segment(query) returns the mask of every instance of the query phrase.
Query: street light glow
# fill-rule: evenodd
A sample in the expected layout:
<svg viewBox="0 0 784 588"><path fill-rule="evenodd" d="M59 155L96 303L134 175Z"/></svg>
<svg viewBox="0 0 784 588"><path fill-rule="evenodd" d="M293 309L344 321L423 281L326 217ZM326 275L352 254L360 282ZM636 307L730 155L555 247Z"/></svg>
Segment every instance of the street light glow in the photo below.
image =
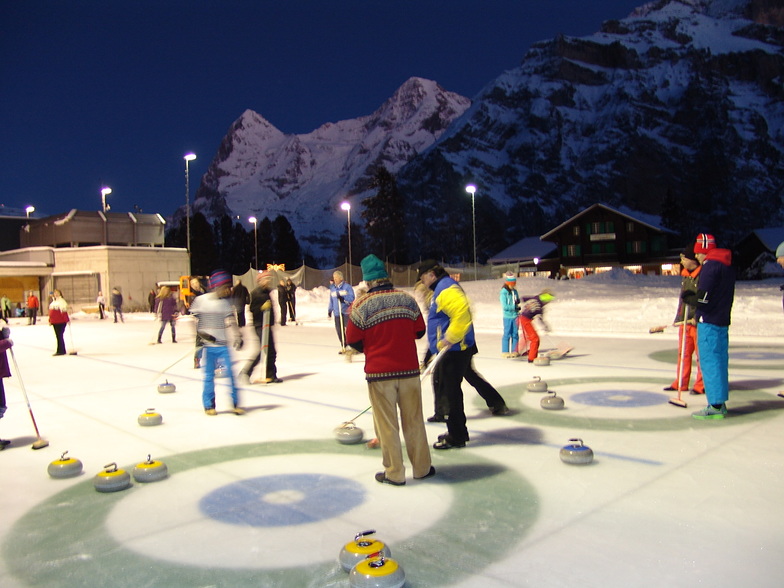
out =
<svg viewBox="0 0 784 588"><path fill-rule="evenodd" d="M347 211L347 222L348 244L348 262L349 284L353 283L352 266L352 258L351 235L351 227L350 214L351 206L348 201L343 201L340 206L342 210Z"/></svg>
<svg viewBox="0 0 784 588"><path fill-rule="evenodd" d="M472 216L473 238L473 246L474 268L475 280L479 279L478 278L477 262L476 231L475 202L475 193L477 189L475 185L469 183L465 188L467 193L471 194L472 202Z"/></svg>
<svg viewBox="0 0 784 588"><path fill-rule="evenodd" d="M26 213L28 219L30 215L31 214L35 211L35 207L31 205L30 205L25 208L25 211Z"/></svg>
<svg viewBox="0 0 784 588"><path fill-rule="evenodd" d="M185 155L184 158L187 161L192 161L196 159L198 157L193 153L189 153Z"/></svg>
<svg viewBox="0 0 784 588"><path fill-rule="evenodd" d="M249 222L253 223L254 227L254 255L256 270L258 273L258 252L257 229L257 219L254 215L248 218Z"/></svg>
<svg viewBox="0 0 784 588"><path fill-rule="evenodd" d="M112 193L112 189L108 187L103 187L100 192L102 199L102 210L105 214L106 213L109 207L107 206L106 201L106 196Z"/></svg>

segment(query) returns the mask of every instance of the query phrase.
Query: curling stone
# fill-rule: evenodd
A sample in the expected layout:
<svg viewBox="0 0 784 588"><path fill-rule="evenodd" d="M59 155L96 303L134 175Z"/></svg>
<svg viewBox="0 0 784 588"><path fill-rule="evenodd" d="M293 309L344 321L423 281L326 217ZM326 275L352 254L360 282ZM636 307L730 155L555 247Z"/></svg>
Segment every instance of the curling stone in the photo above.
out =
<svg viewBox="0 0 784 588"><path fill-rule="evenodd" d="M560 458L564 463L576 465L584 465L592 463L593 459L593 451L588 447L584 445L582 440L577 438L569 440L570 444L563 447L560 451Z"/></svg>
<svg viewBox="0 0 784 588"><path fill-rule="evenodd" d="M149 408L142 414L138 416L137 420L138 424L142 426L154 426L162 424L163 419L161 414L157 413L154 408Z"/></svg>
<svg viewBox="0 0 784 588"><path fill-rule="evenodd" d="M77 476L82 473L83 465L81 461L75 458L66 458L68 451L65 451L58 460L56 460L50 463L47 469L49 476L53 478L68 478Z"/></svg>
<svg viewBox="0 0 784 588"><path fill-rule="evenodd" d="M176 391L176 387L173 383L169 383L167 379L164 383L158 385L158 392L163 394L168 393L173 393Z"/></svg>
<svg viewBox="0 0 784 588"><path fill-rule="evenodd" d="M118 469L116 463L111 463L104 466L104 471L96 475L93 482L94 486L97 491L106 493L120 491L128 488L132 485L130 475L124 470Z"/></svg>
<svg viewBox="0 0 784 588"><path fill-rule="evenodd" d="M550 364L550 359L548 356L544 355L539 355L533 360L533 364L536 366L549 366Z"/></svg>
<svg viewBox="0 0 784 588"><path fill-rule="evenodd" d="M547 392L548 386L546 382L541 380L540 376L536 376L525 386L529 392Z"/></svg>
<svg viewBox="0 0 784 588"><path fill-rule="evenodd" d="M334 431L336 439L342 444L356 444L362 442L364 433L362 429L356 426L353 422L349 421L338 427Z"/></svg>
<svg viewBox="0 0 784 588"><path fill-rule="evenodd" d="M559 410L564 408L564 402L563 398L557 396L555 391L550 390L548 396L543 397L540 401L540 405L543 409L552 410Z"/></svg>
<svg viewBox="0 0 784 588"><path fill-rule="evenodd" d="M382 554L388 557L391 556L391 551L384 543L376 539L368 539L367 536L375 533L375 530L370 529L356 534L353 541L346 544L341 551L339 557L339 561L341 566L344 571L348 572L359 563L364 561L369 556L375 554Z"/></svg>
<svg viewBox="0 0 784 588"><path fill-rule="evenodd" d="M405 583L405 574L403 569L396 561L381 554L376 554L359 563L353 568L349 574L349 584L351 588L401 588Z"/></svg>
<svg viewBox="0 0 784 588"><path fill-rule="evenodd" d="M152 460L149 454L145 462L137 464L133 470L133 476L135 481L142 483L153 482L161 480L168 476L168 468L163 462L156 460Z"/></svg>

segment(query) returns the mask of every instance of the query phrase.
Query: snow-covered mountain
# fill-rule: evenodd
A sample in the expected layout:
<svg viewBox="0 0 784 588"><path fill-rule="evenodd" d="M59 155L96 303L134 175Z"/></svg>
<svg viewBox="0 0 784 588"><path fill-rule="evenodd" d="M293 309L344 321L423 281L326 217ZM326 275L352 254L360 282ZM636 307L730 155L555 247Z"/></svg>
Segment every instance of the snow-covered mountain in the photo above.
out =
<svg viewBox="0 0 784 588"><path fill-rule="evenodd" d="M506 229L508 241L543 233L595 201L662 216L669 227L687 234L699 228L711 229L729 242L753 228L781 223L784 178L784 0L661 0L643 5L625 19L605 21L600 32L582 39L563 36L533 45L519 65L491 82L474 98L471 108L429 149L398 174L399 187L409 201L414 238L426 252L443 253L444 235L421 223L422 218L446 219L445 226L471 232L471 210L463 188L469 180L477 185L477 228L480 252L493 254L497 229ZM506 219L506 225L489 224L499 217Z"/></svg>
<svg viewBox="0 0 784 588"><path fill-rule="evenodd" d="M304 250L314 256L332 262L336 245L346 226L346 216L340 209L340 202L348 198L357 213L361 201L367 194L374 170L381 165L393 174L421 151L433 144L449 125L469 107L470 99L444 90L435 82L419 78L410 78L376 112L355 119L326 124L310 133L302 135L284 134L256 112L248 110L232 124L196 193L193 210L202 212L210 218L226 213L244 218L253 215L260 219L266 216L273 220L279 215L286 216ZM357 215L351 222L361 221Z"/></svg>

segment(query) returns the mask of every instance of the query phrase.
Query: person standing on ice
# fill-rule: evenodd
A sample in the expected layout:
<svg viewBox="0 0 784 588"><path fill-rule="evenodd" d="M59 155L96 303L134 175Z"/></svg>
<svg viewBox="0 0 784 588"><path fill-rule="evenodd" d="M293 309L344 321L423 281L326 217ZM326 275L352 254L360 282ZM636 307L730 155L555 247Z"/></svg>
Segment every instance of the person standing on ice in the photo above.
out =
<svg viewBox="0 0 784 588"><path fill-rule="evenodd" d="M123 298L122 294L119 289L120 288L114 287L111 292L111 304L113 309L114 317L114 323L118 323L118 313L119 315L120 321L124 323L124 319L122 309L123 302Z"/></svg>
<svg viewBox="0 0 784 588"><path fill-rule="evenodd" d="M158 344L162 344L162 336L167 324L170 326L172 343L176 343L176 335L175 322L178 314L177 301L172 295L171 290L168 286L162 286L156 299L155 306L155 312L158 319L161 323L157 339Z"/></svg>
<svg viewBox="0 0 784 588"><path fill-rule="evenodd" d="M329 292L329 296L328 317L334 317L336 331L341 344L341 349L338 354L344 354L346 350L346 326L349 316L349 308L355 297L354 291L351 285L344 281L344 277L341 271L335 271L333 274L333 281L330 285Z"/></svg>
<svg viewBox="0 0 784 588"><path fill-rule="evenodd" d="M2 419L7 409L7 405L6 400L3 379L11 376L10 368L7 357L7 350L13 346L13 342L10 338L10 330L7 326L3 326L0 330L0 419ZM10 440L0 439L0 451L12 443Z"/></svg>
<svg viewBox="0 0 784 588"><path fill-rule="evenodd" d="M53 356L61 356L66 354L64 338L64 332L69 321L68 306L60 290L55 289L52 294L52 299L49 304L49 322L53 327L57 343L57 349Z"/></svg>
<svg viewBox="0 0 784 588"><path fill-rule="evenodd" d="M502 346L502 357L507 358L518 357L517 349L519 338L517 317L520 310L520 300L519 295L516 289L516 276L511 272L507 272L504 277L504 284L500 292L500 300L502 311L503 325Z"/></svg>
<svg viewBox="0 0 784 588"><path fill-rule="evenodd" d="M670 386L663 389L667 391L688 391L692 367L692 357L694 354L696 361L696 379L691 394L705 394L705 389L700 366L697 342L696 309L696 302L690 304L683 300L683 293L688 292L697 293L698 279L702 267L697 260L693 245L686 248L680 256L682 268L681 274L682 280L678 307L673 325L679 327L678 358L676 372L676 378Z"/></svg>
<svg viewBox="0 0 784 588"><path fill-rule="evenodd" d="M228 347L227 329L233 331L235 348L239 350L243 344L242 335L237 325L234 310L227 299L230 295L232 282L230 274L222 270L215 270L210 277L210 292L195 299L190 309L191 314L197 317L197 332L204 343L204 375L202 400L205 414L212 416L217 414L215 402L215 375L216 363L221 362L227 369L231 386L232 412L238 415L245 414L245 410L240 407L237 388Z"/></svg>
<svg viewBox="0 0 784 588"><path fill-rule="evenodd" d="M528 363L532 363L538 355L540 344L540 338L534 325L534 321L538 317L542 323L544 329L549 331L549 327L543 318L543 311L545 306L556 298L551 291L546 289L536 296L530 297L521 297L521 303L522 309L520 313L520 322L524 337L520 344L520 353L522 356L524 341L528 346Z"/></svg>
<svg viewBox="0 0 784 588"><path fill-rule="evenodd" d="M253 318L254 330L259 342L259 350L257 356L240 373L249 380L255 367L260 363L264 352L263 346L265 330L267 334L266 367L265 373L251 383L282 383L281 379L277 377L276 364L276 351L272 327L274 321L271 298L272 280L272 271L266 270L259 273L256 278L257 286L250 294L250 310Z"/></svg>
<svg viewBox="0 0 784 588"><path fill-rule="evenodd" d="M714 236L702 232L697 238L694 248L697 259L702 266L696 294L689 291L682 293L682 299L688 303L696 303L697 335L700 360L708 404L705 408L691 414L696 419L724 419L727 413L726 403L729 396L728 359L728 331L731 320L731 311L734 299L735 279L735 271L731 263L731 250L717 248Z"/></svg>
<svg viewBox="0 0 784 588"><path fill-rule="evenodd" d="M27 302L27 307L28 325L35 325L37 321L37 317L40 307L40 303L38 298L35 293L31 291L28 297Z"/></svg>
<svg viewBox="0 0 784 588"><path fill-rule="evenodd" d="M469 439L466 421L461 383L474 355L477 351L471 314L468 299L459 284L448 275L443 267L433 260L422 262L418 269L419 278L424 285L434 291L432 297L427 319L429 350L433 357L444 348L449 349L433 369L433 378L436 400L443 398L448 402L447 433L440 436L433 448L440 450L465 447Z"/></svg>
<svg viewBox="0 0 784 588"><path fill-rule="evenodd" d="M406 480L400 438L401 427L414 479L423 479L436 475L432 463L423 419L420 375L416 341L425 335L425 324L416 300L410 295L395 289L390 280L383 262L373 254L365 257L360 263L368 291L357 299L352 306L346 330L347 344L360 353L365 353L365 370L376 435L380 442L384 471L375 474L376 481L397 486L406 485Z"/></svg>
<svg viewBox="0 0 784 588"><path fill-rule="evenodd" d="M231 299L237 315L237 322L239 327L241 328L245 327L246 323L245 310L250 301L250 297L248 289L244 286L239 278L236 278L232 292Z"/></svg>

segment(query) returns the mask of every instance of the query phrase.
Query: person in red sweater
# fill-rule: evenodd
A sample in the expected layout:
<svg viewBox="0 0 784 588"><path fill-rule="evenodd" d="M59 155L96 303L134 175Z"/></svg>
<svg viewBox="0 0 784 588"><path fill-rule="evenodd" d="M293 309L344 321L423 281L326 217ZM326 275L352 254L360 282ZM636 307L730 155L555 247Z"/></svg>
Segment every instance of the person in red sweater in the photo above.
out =
<svg viewBox="0 0 784 588"><path fill-rule="evenodd" d="M65 355L66 351L64 339L64 332L69 321L68 308L68 304L64 299L60 290L54 289L53 296L49 306L49 322L53 327L57 342L57 347L56 352L52 355L57 356Z"/></svg>
<svg viewBox="0 0 784 588"><path fill-rule="evenodd" d="M377 482L400 486L407 484L399 432L401 428L415 479L429 478L435 474L431 459L423 418L419 365L416 340L424 336L426 329L417 301L407 293L394 289L382 261L372 254L364 258L360 264L369 289L367 293L356 300L351 308L346 331L346 343L365 356L365 369L376 434L380 442L384 470L374 475ZM398 408L400 416L400 426L398 422Z"/></svg>

